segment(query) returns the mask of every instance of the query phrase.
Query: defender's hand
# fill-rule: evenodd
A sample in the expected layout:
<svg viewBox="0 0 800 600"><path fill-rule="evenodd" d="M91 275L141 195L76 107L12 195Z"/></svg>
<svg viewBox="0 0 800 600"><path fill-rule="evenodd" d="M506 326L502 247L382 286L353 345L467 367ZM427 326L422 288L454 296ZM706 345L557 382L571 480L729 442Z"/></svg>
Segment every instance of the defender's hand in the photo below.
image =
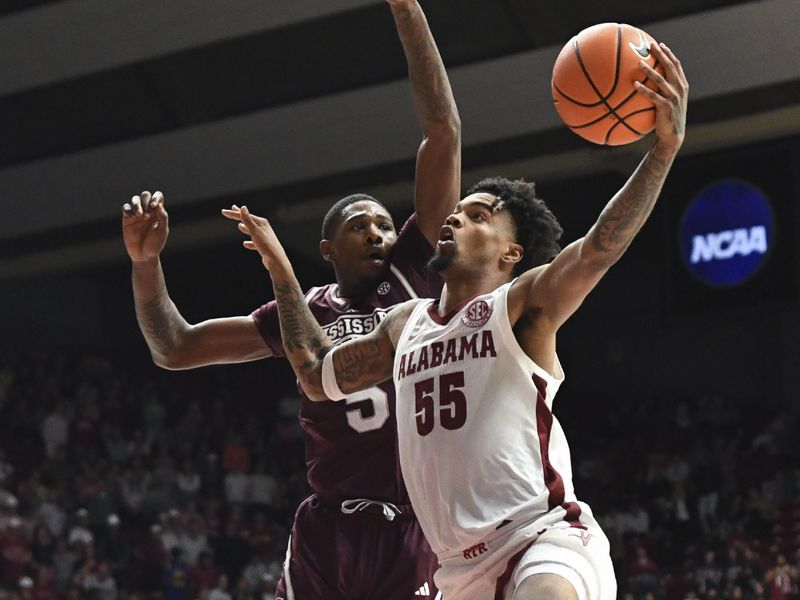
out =
<svg viewBox="0 0 800 600"><path fill-rule="evenodd" d="M256 251L261 255L264 266L269 270L279 261L288 261L286 254L272 227L267 219L250 213L246 206L240 207L234 204L230 209L223 209L222 214L227 218L238 222L238 229L252 238L243 242L244 247L250 250Z"/></svg>
<svg viewBox="0 0 800 600"><path fill-rule="evenodd" d="M665 75L663 76L643 61L640 62L640 68L658 86L658 92L654 91L638 82L634 84L638 92L648 98L656 105L656 121L655 128L657 143L676 152L683 142L685 133L686 116L689 85L679 60L665 44L652 43L650 49L657 59L663 66Z"/></svg>
<svg viewBox="0 0 800 600"><path fill-rule="evenodd" d="M158 258L165 245L169 233L168 220L168 215L164 207L164 195L158 191L151 195L147 190L138 195L132 197L131 202L123 205L122 210L122 218L123 238L127 253L133 262L151 261Z"/></svg>

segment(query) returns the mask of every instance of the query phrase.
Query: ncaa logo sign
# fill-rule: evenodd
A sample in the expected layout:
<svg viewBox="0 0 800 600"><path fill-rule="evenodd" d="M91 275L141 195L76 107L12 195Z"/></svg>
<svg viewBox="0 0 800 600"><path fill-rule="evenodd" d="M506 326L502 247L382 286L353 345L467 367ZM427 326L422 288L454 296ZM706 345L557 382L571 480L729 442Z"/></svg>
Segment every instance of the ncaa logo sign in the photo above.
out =
<svg viewBox="0 0 800 600"><path fill-rule="evenodd" d="M745 282L755 275L766 262L770 250L774 243L774 221L771 207L766 197L752 184L739 180L729 179L714 183L703 189L692 201L683 214L680 231L680 249L684 263L693 276L708 285L716 287L732 287Z"/></svg>

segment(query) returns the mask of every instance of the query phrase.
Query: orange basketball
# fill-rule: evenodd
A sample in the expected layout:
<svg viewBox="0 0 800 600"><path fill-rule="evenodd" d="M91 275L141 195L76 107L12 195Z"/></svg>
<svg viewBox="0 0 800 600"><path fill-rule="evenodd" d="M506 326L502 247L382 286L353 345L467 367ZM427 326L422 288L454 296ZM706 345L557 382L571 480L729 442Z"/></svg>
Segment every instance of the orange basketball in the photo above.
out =
<svg viewBox="0 0 800 600"><path fill-rule="evenodd" d="M635 90L633 83L637 80L655 90L656 86L639 67L639 60L644 60L663 74L663 68L649 50L653 38L640 29L625 24L603 23L584 29L565 45L555 63L552 79L552 94L556 110L565 124L577 134L594 143L608 145L623 145L637 140L654 129L655 109L653 103Z"/></svg>

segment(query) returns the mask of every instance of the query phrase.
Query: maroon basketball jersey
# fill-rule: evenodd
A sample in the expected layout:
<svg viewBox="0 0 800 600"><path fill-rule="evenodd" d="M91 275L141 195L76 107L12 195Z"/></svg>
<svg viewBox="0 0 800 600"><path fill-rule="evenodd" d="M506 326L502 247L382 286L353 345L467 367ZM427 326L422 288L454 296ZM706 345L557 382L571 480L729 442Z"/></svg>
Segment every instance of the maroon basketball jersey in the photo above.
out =
<svg viewBox="0 0 800 600"><path fill-rule="evenodd" d="M380 386L351 395L344 401L311 402L301 393L300 423L306 434L306 460L309 485L319 495L325 497L368 498L407 505L408 500L399 465L396 436L394 383L390 380ZM385 278L362 304L357 306L339 295L338 285L333 283L307 291L306 299L311 311L333 342L338 343L372 332L393 306L413 298L439 297L443 282L438 275L427 270L426 263L434 251L416 224L416 218L413 214L401 230L391 256L390 268ZM274 356L285 356L280 333L277 307L274 300L253 312L253 317L261 334Z"/></svg>

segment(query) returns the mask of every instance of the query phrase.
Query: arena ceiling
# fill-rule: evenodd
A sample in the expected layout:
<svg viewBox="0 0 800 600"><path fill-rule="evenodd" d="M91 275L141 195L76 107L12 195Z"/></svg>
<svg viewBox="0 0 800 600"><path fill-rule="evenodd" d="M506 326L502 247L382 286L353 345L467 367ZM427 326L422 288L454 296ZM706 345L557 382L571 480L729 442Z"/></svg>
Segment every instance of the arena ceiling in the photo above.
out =
<svg viewBox="0 0 800 600"><path fill-rule="evenodd" d="M182 223L173 230L171 246L210 245L230 235L230 227L217 216L220 207L235 201L270 215L293 249L314 255L321 212L335 199L353 191L370 191L391 204L408 202L419 133L411 108L403 56L385 0L161 0L6 0L0 4L0 170L0 278L120 259L118 207L141 188L166 191L172 217ZM589 146L560 125L549 96L549 74L559 49L578 30L601 21L635 23L666 42L681 56L692 86L687 153L800 133L800 3L796 0L729 1L711 0L545 2L536 0L421 0L452 78L463 122L465 181L489 171L547 179L604 169L628 169L641 154L641 146L613 150Z"/></svg>

